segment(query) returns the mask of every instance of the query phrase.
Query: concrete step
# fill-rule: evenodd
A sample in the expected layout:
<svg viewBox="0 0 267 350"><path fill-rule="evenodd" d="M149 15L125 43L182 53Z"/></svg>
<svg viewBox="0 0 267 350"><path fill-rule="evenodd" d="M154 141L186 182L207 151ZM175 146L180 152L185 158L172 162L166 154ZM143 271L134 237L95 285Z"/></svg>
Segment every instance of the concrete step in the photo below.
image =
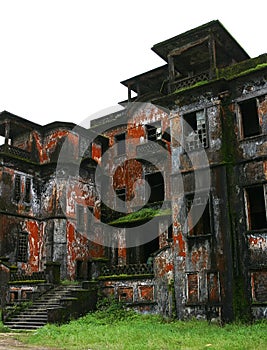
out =
<svg viewBox="0 0 267 350"><path fill-rule="evenodd" d="M48 322L36 321L31 321L33 322L27 321L29 322L24 321L20 321L16 322L9 321L5 323L8 327L13 326L11 327L16 326L16 327L21 326L25 327L29 326L33 327L34 326L40 327L45 325Z"/></svg>
<svg viewBox="0 0 267 350"><path fill-rule="evenodd" d="M17 314L12 317L7 321L5 321L5 325L14 330L18 329L33 330L41 327L47 324L48 317L47 314L47 309L52 308L56 308L60 307L60 300L71 296L71 292L75 290L81 289L81 287L77 285L78 286L59 286L52 290L45 292L40 298L35 301L26 309Z"/></svg>
<svg viewBox="0 0 267 350"><path fill-rule="evenodd" d="M46 324L38 325L32 325L28 324L26 325L22 325L15 323L17 324L11 324L6 326L12 330L35 330L44 326Z"/></svg>

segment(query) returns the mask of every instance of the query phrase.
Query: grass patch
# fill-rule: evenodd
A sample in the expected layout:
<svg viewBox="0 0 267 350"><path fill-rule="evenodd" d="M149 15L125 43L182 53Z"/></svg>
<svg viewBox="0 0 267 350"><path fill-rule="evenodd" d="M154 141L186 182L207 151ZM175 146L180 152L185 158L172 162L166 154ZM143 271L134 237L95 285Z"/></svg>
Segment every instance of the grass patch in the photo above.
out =
<svg viewBox="0 0 267 350"><path fill-rule="evenodd" d="M0 333L5 333L10 332L9 328L4 325L2 321L2 313L0 310Z"/></svg>
<svg viewBox="0 0 267 350"><path fill-rule="evenodd" d="M209 324L204 321L198 321L194 320L186 322L178 321L168 321L163 319L159 316L143 315L137 314L132 311L127 311L111 306L116 309L109 309L109 312L101 310L61 326L52 325L48 325L26 336L21 337L23 341L29 344L56 347L61 349L98 350L106 349L117 350L184 350L192 349L245 350L253 349L264 350L267 348L267 322L259 322L252 325L236 324L227 325L223 327L217 325Z"/></svg>
<svg viewBox="0 0 267 350"><path fill-rule="evenodd" d="M69 286L73 285L75 286L80 285L80 282L75 280L75 281L64 279L66 280L61 280L60 283L62 285Z"/></svg>

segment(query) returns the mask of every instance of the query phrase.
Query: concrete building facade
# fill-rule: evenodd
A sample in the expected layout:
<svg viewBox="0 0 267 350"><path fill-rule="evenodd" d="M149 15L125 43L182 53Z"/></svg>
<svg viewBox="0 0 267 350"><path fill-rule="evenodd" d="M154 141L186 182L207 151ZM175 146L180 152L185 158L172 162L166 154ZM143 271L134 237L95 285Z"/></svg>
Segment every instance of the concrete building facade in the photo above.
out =
<svg viewBox="0 0 267 350"><path fill-rule="evenodd" d="M103 295L112 295L139 310L185 319L192 317L229 321L239 318L249 319L267 317L267 78L267 53L252 59L218 21L213 21L153 46L152 50L166 61L165 65L121 82L128 88L128 100L122 102L123 110L92 121L90 129L59 122L41 126L3 111L0 117L0 133L3 137L3 144L0 148L1 169L0 236L0 255L5 268L14 265L26 274L43 271L47 262L60 262L62 279L97 280Z"/></svg>

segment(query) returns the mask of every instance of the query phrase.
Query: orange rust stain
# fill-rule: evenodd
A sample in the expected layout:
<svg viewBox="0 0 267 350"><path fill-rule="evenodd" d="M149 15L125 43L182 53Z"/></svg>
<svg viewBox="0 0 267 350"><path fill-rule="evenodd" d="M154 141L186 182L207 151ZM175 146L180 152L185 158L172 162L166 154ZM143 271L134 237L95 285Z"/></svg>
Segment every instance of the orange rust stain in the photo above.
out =
<svg viewBox="0 0 267 350"><path fill-rule="evenodd" d="M102 245L92 242L90 242L89 252L90 258L100 258L105 257L105 247Z"/></svg>
<svg viewBox="0 0 267 350"><path fill-rule="evenodd" d="M119 247L118 252L118 256L124 260L126 261L127 252L126 248Z"/></svg>
<svg viewBox="0 0 267 350"><path fill-rule="evenodd" d="M134 196L134 184L135 184L137 180L142 179L142 167L141 163L133 159L127 161L125 161L123 165L124 166L119 166L116 170L113 177L113 185L115 189L118 189L123 187L127 187L127 200L131 200Z"/></svg>
<svg viewBox="0 0 267 350"><path fill-rule="evenodd" d="M267 178L267 161L264 161L263 164L263 170L265 177L266 180Z"/></svg>
<svg viewBox="0 0 267 350"><path fill-rule="evenodd" d="M174 243L178 243L179 248L179 252L178 255L184 257L186 256L185 247L185 241L184 241L182 233L178 233L178 235L175 235L174 238Z"/></svg>
<svg viewBox="0 0 267 350"><path fill-rule="evenodd" d="M39 258L39 228L38 224L34 221L28 221L26 224L26 229L29 234L29 251L30 251L28 264L29 264L31 272L35 272L38 271L39 265L38 256Z"/></svg>
<svg viewBox="0 0 267 350"><path fill-rule="evenodd" d="M92 159L93 159L98 162L100 161L102 154L102 150L100 145L93 143L92 146Z"/></svg>
<svg viewBox="0 0 267 350"><path fill-rule="evenodd" d="M37 149L39 156L40 162L42 163L48 160L48 157L46 151L43 146L40 135L35 131L33 133L33 137L34 137Z"/></svg>
<svg viewBox="0 0 267 350"><path fill-rule="evenodd" d="M145 137L145 130L143 125L134 125L130 124L127 129L127 134L129 138L138 138L138 142L140 137Z"/></svg>
<svg viewBox="0 0 267 350"><path fill-rule="evenodd" d="M173 271L174 267L173 264L169 263L168 263L165 268L165 270L166 272Z"/></svg>
<svg viewBox="0 0 267 350"><path fill-rule="evenodd" d="M139 286L138 291L139 289L139 297L141 300L142 301L153 301L154 297L154 290L153 286L147 286L143 285L145 286Z"/></svg>

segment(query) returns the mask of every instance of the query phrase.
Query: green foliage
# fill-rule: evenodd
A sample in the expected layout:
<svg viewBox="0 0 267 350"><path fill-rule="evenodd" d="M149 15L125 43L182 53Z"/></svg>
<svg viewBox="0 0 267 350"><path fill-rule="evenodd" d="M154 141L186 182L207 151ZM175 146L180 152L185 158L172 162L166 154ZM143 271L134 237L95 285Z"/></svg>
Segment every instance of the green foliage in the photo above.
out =
<svg viewBox="0 0 267 350"><path fill-rule="evenodd" d="M20 280L16 281L12 281L8 282L10 286L11 285L22 285L26 284L24 285L38 284L42 284L46 282L45 280Z"/></svg>
<svg viewBox="0 0 267 350"><path fill-rule="evenodd" d="M4 325L2 321L2 314L0 310L0 333L5 333L10 332L9 328Z"/></svg>
<svg viewBox="0 0 267 350"><path fill-rule="evenodd" d="M67 280L62 280L61 279L60 284L68 286L69 285L78 285L81 283L79 281L75 281L69 280L65 279Z"/></svg>
<svg viewBox="0 0 267 350"><path fill-rule="evenodd" d="M110 298L104 298L99 300L97 304L97 310L94 314L95 319L101 324L114 324L114 323L132 319L136 317L137 313L131 309L127 309L124 303L119 301L113 297L108 297Z"/></svg>
<svg viewBox="0 0 267 350"><path fill-rule="evenodd" d="M203 321L192 320L187 322L177 321L164 321L160 316L144 315L137 314L133 318L130 312L129 317L120 321L104 323L97 313L93 313L75 321L71 321L69 324L60 326L48 325L40 329L21 338L24 342L55 348L71 350L77 349L82 350L100 350L104 349L115 350L183 350L189 349L194 350L210 348L216 350L265 350L267 347L267 322L259 322L251 325L237 324L230 324L222 327ZM112 304L112 308L116 307Z"/></svg>

